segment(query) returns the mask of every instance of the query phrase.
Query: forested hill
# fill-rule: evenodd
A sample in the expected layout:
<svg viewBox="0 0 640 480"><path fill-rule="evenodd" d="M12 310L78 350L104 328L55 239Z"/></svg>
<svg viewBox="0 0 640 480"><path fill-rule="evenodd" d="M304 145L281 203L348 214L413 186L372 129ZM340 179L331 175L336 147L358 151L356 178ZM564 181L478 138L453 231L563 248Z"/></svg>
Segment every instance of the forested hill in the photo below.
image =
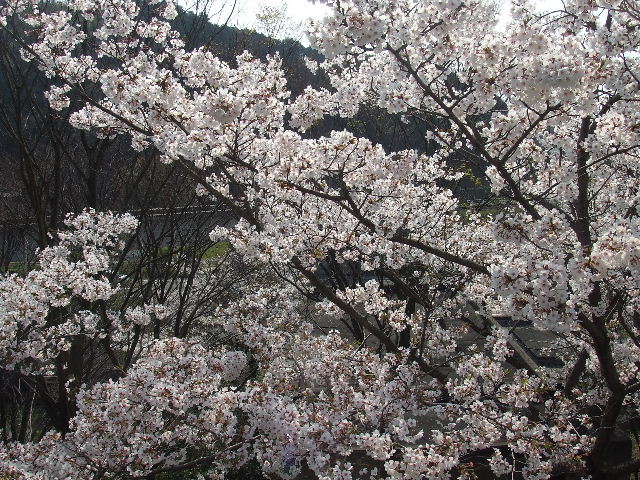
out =
<svg viewBox="0 0 640 480"><path fill-rule="evenodd" d="M264 59L269 55L278 54L282 59L284 68L287 75L288 87L294 96L300 93L306 86L311 85L317 86L321 83L327 84L325 80L311 74L305 65L304 58L308 57L317 61L322 60L322 56L314 49L306 47L296 40L290 39L281 40L272 38L250 29L240 29L232 26L212 24L201 15L182 10L177 18L172 22L174 29L180 33L187 43L188 48L206 47L225 62L233 63L236 56L244 51L248 51L257 58Z"/></svg>

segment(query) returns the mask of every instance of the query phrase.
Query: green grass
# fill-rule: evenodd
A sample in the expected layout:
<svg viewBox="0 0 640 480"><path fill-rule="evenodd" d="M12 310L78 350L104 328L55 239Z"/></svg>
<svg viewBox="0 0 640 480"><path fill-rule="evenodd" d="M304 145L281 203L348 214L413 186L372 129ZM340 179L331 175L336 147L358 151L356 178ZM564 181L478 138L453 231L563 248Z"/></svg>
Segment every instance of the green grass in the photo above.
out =
<svg viewBox="0 0 640 480"><path fill-rule="evenodd" d="M208 260L224 256L229 250L230 246L229 242L218 242L210 246L203 250L198 251L198 255L200 255L203 260ZM158 253L157 257L160 258L165 257L173 252L178 251L183 247L177 246L167 246L158 248Z"/></svg>
<svg viewBox="0 0 640 480"><path fill-rule="evenodd" d="M202 260L208 260L224 256L229 252L230 246L229 242L219 242L213 245L206 249L202 255Z"/></svg>

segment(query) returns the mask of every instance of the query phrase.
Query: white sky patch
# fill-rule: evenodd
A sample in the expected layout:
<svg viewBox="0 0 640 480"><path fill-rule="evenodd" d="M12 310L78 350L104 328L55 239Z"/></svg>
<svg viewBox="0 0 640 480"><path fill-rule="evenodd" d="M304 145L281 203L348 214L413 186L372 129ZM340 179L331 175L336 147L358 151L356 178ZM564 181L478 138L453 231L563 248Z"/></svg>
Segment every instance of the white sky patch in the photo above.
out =
<svg viewBox="0 0 640 480"><path fill-rule="evenodd" d="M263 5L274 7L279 7L286 4L286 14L296 23L305 22L308 18L317 19L322 18L330 13L330 9L324 5L306 0L239 0L238 5L239 15L238 20L241 25L246 22L248 27L252 22L255 23L255 16Z"/></svg>
<svg viewBox="0 0 640 480"><path fill-rule="evenodd" d="M537 0L535 3L536 10L539 12L546 12L558 10L563 8L562 0ZM511 2L510 0L503 0L498 2L500 7L498 30L504 30L510 18L509 13Z"/></svg>
<svg viewBox="0 0 640 480"><path fill-rule="evenodd" d="M180 4L191 10L201 11L206 4L211 22L217 24L227 23L233 27L261 30L261 26L256 16L265 5L279 11L284 11L287 18L286 24L283 29L284 35L275 35L280 38L286 37L292 31L296 31L294 38L307 45L304 25L310 19L318 20L330 14L330 10L327 6L307 0L177 0Z"/></svg>

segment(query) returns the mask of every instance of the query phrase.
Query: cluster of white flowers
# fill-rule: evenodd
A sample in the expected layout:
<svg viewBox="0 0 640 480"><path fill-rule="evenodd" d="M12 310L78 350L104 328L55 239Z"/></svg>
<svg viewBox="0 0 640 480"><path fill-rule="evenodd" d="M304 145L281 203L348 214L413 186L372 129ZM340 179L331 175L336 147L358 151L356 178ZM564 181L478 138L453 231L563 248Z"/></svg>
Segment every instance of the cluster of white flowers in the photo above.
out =
<svg viewBox="0 0 640 480"><path fill-rule="evenodd" d="M48 370L50 361L61 352L69 349L71 339L77 335L98 336L116 327L99 321L93 313L83 310L71 315L68 308L73 299L81 299L89 303L110 298L116 291L105 276L109 268L110 250L118 246L123 235L132 233L137 226L137 221L130 215L117 215L85 211L75 216L69 216L65 223L70 230L58 233L59 242L55 246L46 248L38 253L39 267L23 277L13 273L0 279L0 316L2 327L0 331L0 358L5 369L19 369L24 372Z"/></svg>
<svg viewBox="0 0 640 480"><path fill-rule="evenodd" d="M246 450L243 446L243 431L234 412L238 409L242 400L242 395L222 385L228 366L229 360L196 344L174 339L154 343L139 362L120 381L103 383L81 391L77 399L77 414L72 421L71 432L62 439L57 433L49 433L38 443L32 444L3 446L0 452L0 473L16 472L18 478L64 478L81 479L107 472L117 475L126 474L136 477L146 475L159 465L167 467L186 461L188 446L200 441L208 450L218 450L216 460L220 466L242 463L246 458ZM233 359L236 366L239 362L241 354Z"/></svg>

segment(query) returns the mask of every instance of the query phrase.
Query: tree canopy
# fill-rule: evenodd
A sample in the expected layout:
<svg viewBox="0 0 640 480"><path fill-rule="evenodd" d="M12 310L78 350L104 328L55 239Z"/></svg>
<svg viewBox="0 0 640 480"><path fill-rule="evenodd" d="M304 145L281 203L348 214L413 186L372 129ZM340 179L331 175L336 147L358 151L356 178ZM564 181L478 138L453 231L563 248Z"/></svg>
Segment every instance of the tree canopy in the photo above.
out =
<svg viewBox="0 0 640 480"><path fill-rule="evenodd" d="M246 51L224 61L206 45L189 48L170 24L178 12L171 1L74 0L52 10L33 0L9 0L0 10L1 27L21 48L23 59L53 79L46 98L74 127L105 139L123 136L135 151L148 152L190 180L199 196L222 205L234 221L216 224L210 238L227 242L234 257L260 272L194 319L188 334L159 327L174 316L173 301L118 307L120 294L108 272L137 222L131 215L89 210L70 216L29 273L4 276L0 284L0 354L4 376L40 394L37 408L51 419L34 438L4 436L0 451L0 474L10 478L166 478L170 475L230 477L250 467L266 478L374 479L469 478L484 472L493 477L618 479L640 470L640 454L629 445L626 457L614 455L620 438L637 437L640 382L640 264L638 136L640 10L632 0L567 0L558 11L541 12L528 0L512 0L507 26L500 26L495 4L482 0L326 0L334 14L310 26L309 39L322 56L306 60L311 73L325 74L331 84L310 86L292 96L278 53L259 60ZM328 115L351 120L364 111L385 113L405 124L423 126L425 148L387 148L364 136L369 129L307 132ZM101 359L101 373L78 380L73 366L88 361L90 351ZM51 378L67 379L54 394L41 387ZM475 183L485 187L479 195L460 192ZM24 404L20 423L26 425L33 408Z"/></svg>

